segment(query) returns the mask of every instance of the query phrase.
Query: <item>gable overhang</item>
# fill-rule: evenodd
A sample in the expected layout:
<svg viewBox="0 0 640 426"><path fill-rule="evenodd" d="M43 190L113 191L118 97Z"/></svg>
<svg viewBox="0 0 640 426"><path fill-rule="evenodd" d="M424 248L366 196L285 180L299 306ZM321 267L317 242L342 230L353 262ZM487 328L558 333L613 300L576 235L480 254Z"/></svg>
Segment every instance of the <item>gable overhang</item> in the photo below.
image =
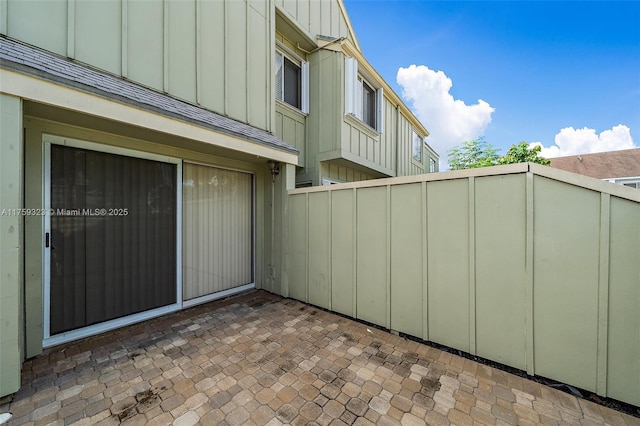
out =
<svg viewBox="0 0 640 426"><path fill-rule="evenodd" d="M0 68L0 92L38 103L93 116L107 119L129 125L201 142L219 147L281 162L293 164L297 164L297 154L276 149L242 138L209 129L205 127L125 104L96 95L11 70Z"/></svg>
<svg viewBox="0 0 640 426"><path fill-rule="evenodd" d="M294 40L298 43L298 47L308 51L314 50L317 46L314 37L298 24L295 19L283 8L277 5L275 7L275 14L276 30L289 40Z"/></svg>
<svg viewBox="0 0 640 426"><path fill-rule="evenodd" d="M146 87L125 79L28 45L6 37L0 37L0 92L29 101L91 116L107 119L137 127L189 139L229 150L236 154L241 153L297 165L298 150L267 131L216 113L203 107Z"/></svg>

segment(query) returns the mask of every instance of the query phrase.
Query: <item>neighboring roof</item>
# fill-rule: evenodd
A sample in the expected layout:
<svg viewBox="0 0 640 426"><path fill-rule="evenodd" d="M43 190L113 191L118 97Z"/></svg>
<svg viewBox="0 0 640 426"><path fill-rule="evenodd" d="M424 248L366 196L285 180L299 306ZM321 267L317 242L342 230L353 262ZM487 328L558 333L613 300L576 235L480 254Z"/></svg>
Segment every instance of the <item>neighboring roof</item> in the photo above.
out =
<svg viewBox="0 0 640 426"><path fill-rule="evenodd" d="M66 58L26 45L5 37L0 37L0 67L21 72L120 102L204 127L216 131L271 147L279 150L299 154L298 150L269 132L215 113L112 75L92 69Z"/></svg>
<svg viewBox="0 0 640 426"><path fill-rule="evenodd" d="M635 177L640 176L640 148L631 149L579 155L553 158L549 158L552 167L600 179L605 179L631 177Z"/></svg>

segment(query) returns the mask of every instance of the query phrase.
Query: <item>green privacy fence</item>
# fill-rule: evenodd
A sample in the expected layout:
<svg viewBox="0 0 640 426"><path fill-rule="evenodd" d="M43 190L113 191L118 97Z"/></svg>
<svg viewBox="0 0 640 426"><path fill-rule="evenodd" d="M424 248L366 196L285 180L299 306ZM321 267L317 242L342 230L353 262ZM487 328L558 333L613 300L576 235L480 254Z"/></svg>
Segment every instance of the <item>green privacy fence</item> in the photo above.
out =
<svg viewBox="0 0 640 426"><path fill-rule="evenodd" d="M640 191L534 164L516 165L290 190L288 200L288 243L283 273L283 291L287 296L394 330L451 347L626 402L640 406Z"/></svg>

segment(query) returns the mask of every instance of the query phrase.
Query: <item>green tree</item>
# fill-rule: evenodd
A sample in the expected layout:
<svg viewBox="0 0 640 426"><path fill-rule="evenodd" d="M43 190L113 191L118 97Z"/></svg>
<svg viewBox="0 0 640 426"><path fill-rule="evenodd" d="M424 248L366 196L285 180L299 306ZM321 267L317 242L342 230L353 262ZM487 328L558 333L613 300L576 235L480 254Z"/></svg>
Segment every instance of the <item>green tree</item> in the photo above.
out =
<svg viewBox="0 0 640 426"><path fill-rule="evenodd" d="M450 170L458 170L491 166L496 165L499 158L498 151L495 147L487 142L482 137L477 139L465 141L462 145L455 147L448 152L449 156L448 162Z"/></svg>
<svg viewBox="0 0 640 426"><path fill-rule="evenodd" d="M501 156L498 160L498 164L509 164L527 162L531 162L546 165L550 165L550 160L540 156L541 146L537 145L530 148L528 143L522 140L520 143L512 145L504 156Z"/></svg>
<svg viewBox="0 0 640 426"><path fill-rule="evenodd" d="M539 145L530 147L528 143L524 141L512 145L504 156L498 156L498 151L494 146L488 143L482 138L467 141L449 151L449 166L450 170L458 170L491 166L498 165L531 162L546 165L550 165L550 160L540 156L541 148Z"/></svg>

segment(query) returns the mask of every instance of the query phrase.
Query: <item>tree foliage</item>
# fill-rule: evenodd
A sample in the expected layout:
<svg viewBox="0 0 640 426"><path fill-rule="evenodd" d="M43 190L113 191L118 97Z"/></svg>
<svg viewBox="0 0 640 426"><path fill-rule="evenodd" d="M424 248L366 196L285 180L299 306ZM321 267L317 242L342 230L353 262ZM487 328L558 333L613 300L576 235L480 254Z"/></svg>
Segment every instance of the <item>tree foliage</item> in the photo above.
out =
<svg viewBox="0 0 640 426"><path fill-rule="evenodd" d="M458 170L491 166L496 165L510 164L526 162L531 162L546 165L550 164L549 160L540 156L541 148L539 145L530 147L528 143L523 141L516 144L512 145L504 156L499 156L498 151L494 146L488 143L482 138L467 141L449 151L449 166L450 170Z"/></svg>
<svg viewBox="0 0 640 426"><path fill-rule="evenodd" d="M487 142L482 138L465 141L462 145L455 147L449 151L449 166L450 170L459 170L473 168L485 167L495 165L499 158L498 151L495 147Z"/></svg>
<svg viewBox="0 0 640 426"><path fill-rule="evenodd" d="M509 164L526 162L530 162L545 165L550 165L550 160L540 156L541 148L540 144L530 148L527 142L522 141L516 145L515 144L510 147L505 156L500 157L497 164Z"/></svg>

